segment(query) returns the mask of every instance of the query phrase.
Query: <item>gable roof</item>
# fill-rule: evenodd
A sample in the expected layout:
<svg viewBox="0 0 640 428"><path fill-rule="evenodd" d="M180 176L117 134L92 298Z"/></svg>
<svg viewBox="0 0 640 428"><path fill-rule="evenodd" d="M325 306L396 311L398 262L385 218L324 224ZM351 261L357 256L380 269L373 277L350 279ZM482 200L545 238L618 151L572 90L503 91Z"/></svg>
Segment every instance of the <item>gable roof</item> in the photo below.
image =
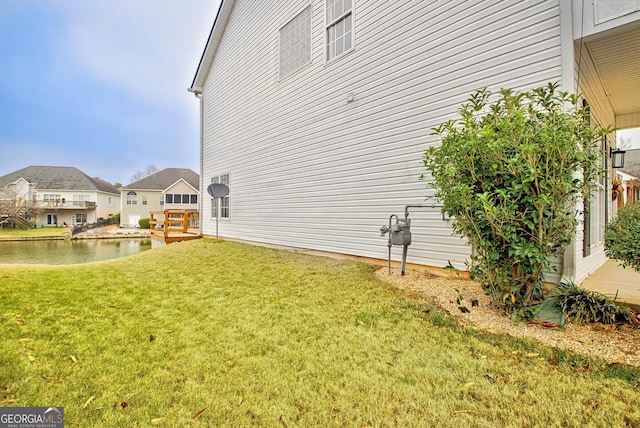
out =
<svg viewBox="0 0 640 428"><path fill-rule="evenodd" d="M122 187L121 190L154 190L163 191L174 184L181 179L185 180L192 187L197 190L199 190L199 175L190 169L176 168L166 168L156 173L137 181Z"/></svg>
<svg viewBox="0 0 640 428"><path fill-rule="evenodd" d="M195 75L191 86L188 90L196 95L202 92L204 85L219 44L236 0L222 0L215 19L202 55Z"/></svg>
<svg viewBox="0 0 640 428"><path fill-rule="evenodd" d="M622 171L635 177L640 179L640 149L636 149L632 150L626 150L625 157L625 164L624 168L621 168Z"/></svg>
<svg viewBox="0 0 640 428"><path fill-rule="evenodd" d="M74 167L42 166L30 166L1 177L0 178L0 188L6 187L7 185L15 182L21 178L30 183L36 184L38 189L59 190L98 191L118 195L121 193L112 184L98 178L92 178L78 169Z"/></svg>

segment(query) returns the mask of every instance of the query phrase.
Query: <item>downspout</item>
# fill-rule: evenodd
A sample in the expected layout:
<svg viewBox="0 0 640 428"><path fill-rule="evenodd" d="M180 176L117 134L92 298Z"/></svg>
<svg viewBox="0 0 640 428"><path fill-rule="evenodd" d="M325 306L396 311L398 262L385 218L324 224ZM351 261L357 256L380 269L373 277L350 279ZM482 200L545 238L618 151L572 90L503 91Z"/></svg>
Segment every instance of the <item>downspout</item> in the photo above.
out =
<svg viewBox="0 0 640 428"><path fill-rule="evenodd" d="M204 127L203 123L204 115L204 102L202 92L197 90L194 90L190 88L189 91L194 93L194 95L199 99L200 119L199 117L200 125L200 136L199 140L200 146L200 166L199 164L200 174L199 181L200 193L198 201L198 209L199 215L198 224L199 222L200 235L203 236L203 191L204 187L203 162L203 149L204 135L203 137Z"/></svg>

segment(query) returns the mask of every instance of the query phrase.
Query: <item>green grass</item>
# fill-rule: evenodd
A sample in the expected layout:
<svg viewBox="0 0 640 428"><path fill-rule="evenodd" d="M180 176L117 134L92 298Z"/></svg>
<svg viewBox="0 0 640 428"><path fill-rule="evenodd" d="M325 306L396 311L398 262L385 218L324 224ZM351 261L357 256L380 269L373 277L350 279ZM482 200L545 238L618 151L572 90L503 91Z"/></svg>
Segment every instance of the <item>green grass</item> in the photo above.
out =
<svg viewBox="0 0 640 428"><path fill-rule="evenodd" d="M18 237L22 238L35 237L59 237L72 230L68 227L45 227L43 228L35 228L27 230L23 229L5 228L0 228L0 240L3 238L11 238Z"/></svg>
<svg viewBox="0 0 640 428"><path fill-rule="evenodd" d="M42 267L0 267L0 406L64 406L66 426L112 427L117 426L316 426L357 427L365 426L526 427L640 426L640 399L637 368L607 365L581 356L542 347L536 343L459 328L452 318L379 280L369 265L205 239L172 245L117 260L82 265Z"/></svg>

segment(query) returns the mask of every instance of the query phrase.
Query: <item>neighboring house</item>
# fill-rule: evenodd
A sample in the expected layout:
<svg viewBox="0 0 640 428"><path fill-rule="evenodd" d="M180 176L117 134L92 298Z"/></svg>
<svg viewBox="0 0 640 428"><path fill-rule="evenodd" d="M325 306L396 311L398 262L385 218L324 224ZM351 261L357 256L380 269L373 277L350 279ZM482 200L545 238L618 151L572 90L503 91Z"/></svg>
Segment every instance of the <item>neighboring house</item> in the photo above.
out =
<svg viewBox="0 0 640 428"><path fill-rule="evenodd" d="M591 107L591 121L624 129L640 126L640 4L611 0L519 0L453 1L311 0L279 1L223 0L190 89L201 101L201 187L220 180L229 184L230 195L222 201L202 198L202 234L215 235L215 204L225 204L220 210L219 235L242 240L339 253L384 260L387 256L386 238L379 237L378 229L394 214L402 215L405 205L438 202L424 199L433 193L419 177L424 171L421 158L427 146L439 143L430 130L453 117L471 93L483 86L495 92L506 87L524 90L558 81L561 89L579 93ZM608 171L589 202L590 207L563 259L558 261L558 274L549 279L558 281L560 276L579 281L605 262L603 246L605 222L617 213L607 187L614 173L608 155L613 135L601 144L603 163ZM442 268L450 263L464 269L470 250L441 217L438 209L411 208L413 240L408 252L408 262ZM396 246L393 258L400 257Z"/></svg>
<svg viewBox="0 0 640 428"><path fill-rule="evenodd" d="M199 193L199 175L189 169L167 168L121 188L121 210L120 225L128 227L139 227L138 221L142 218L149 218L151 211L198 209Z"/></svg>
<svg viewBox="0 0 640 428"><path fill-rule="evenodd" d="M616 197L618 207L634 203L640 200L640 149L633 150L626 150L625 157L625 166L617 171L617 177L620 182L621 188L621 192L619 192L619 197Z"/></svg>
<svg viewBox="0 0 640 428"><path fill-rule="evenodd" d="M13 206L17 213L29 217L29 220L40 225L52 226L57 225L73 225L87 223L93 223L100 219L106 219L118 213L120 205L120 192L111 184L98 178L92 178L75 167L39 166L30 166L0 177L0 188L4 197L13 200Z"/></svg>

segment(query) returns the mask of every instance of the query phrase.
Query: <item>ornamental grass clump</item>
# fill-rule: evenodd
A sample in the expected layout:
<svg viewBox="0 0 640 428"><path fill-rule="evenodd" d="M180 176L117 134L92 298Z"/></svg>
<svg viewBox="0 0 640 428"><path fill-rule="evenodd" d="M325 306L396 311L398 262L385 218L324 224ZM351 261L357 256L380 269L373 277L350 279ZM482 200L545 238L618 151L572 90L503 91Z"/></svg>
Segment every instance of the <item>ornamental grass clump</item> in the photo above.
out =
<svg viewBox="0 0 640 428"><path fill-rule="evenodd" d="M577 221L575 208L581 200L589 195L598 174L598 142L610 130L589 126L587 109L579 107L577 95L558 91L556 83L525 92L502 89L495 101L489 102L493 94L485 89L475 92L460 109L460 119L448 121L433 129L443 144L429 147L424 154L424 165L429 174L423 176L436 191L435 197L443 203L443 212L452 218L453 230L467 239L472 249L470 272L473 278L479 281L498 307L511 314L528 307L541 298L543 275L551 269L552 258L561 254L573 236Z"/></svg>
<svg viewBox="0 0 640 428"><path fill-rule="evenodd" d="M594 323L611 324L618 323L637 324L637 320L633 312L630 308L617 304L614 300L609 298L603 294L595 291L587 290L576 285L575 283L570 282L560 284L557 290L554 291L551 296L555 304L570 320L579 324L586 323Z"/></svg>
<svg viewBox="0 0 640 428"><path fill-rule="evenodd" d="M615 259L620 261L623 267L631 267L640 273L640 202L639 202L619 208L617 218L607 226L605 234L605 251L608 257Z"/></svg>

